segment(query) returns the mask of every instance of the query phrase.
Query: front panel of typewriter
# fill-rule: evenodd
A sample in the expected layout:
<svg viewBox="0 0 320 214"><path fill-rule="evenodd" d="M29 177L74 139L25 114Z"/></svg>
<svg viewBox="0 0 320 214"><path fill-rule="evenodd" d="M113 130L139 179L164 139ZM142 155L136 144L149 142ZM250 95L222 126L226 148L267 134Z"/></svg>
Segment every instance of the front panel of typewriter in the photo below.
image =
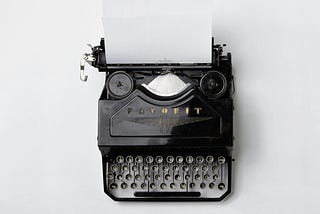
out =
<svg viewBox="0 0 320 214"><path fill-rule="evenodd" d="M102 38L100 46L92 47L92 53L85 55L85 60L106 74L105 85L99 101L99 114L98 143L102 156L104 189L105 193L115 200L166 200L170 201L205 200L220 201L231 193L231 177L233 134L233 105L232 100L233 84L230 54L223 55L222 47L214 44L212 50L213 60L212 64L177 65L152 65L148 64L134 65L107 65L105 59L104 42Z"/></svg>

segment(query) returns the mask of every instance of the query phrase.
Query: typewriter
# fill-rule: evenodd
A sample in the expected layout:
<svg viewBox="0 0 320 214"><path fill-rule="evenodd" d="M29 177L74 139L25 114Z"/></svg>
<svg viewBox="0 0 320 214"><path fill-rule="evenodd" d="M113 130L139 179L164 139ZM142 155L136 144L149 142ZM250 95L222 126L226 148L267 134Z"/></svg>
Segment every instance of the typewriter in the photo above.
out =
<svg viewBox="0 0 320 214"><path fill-rule="evenodd" d="M234 88L230 53L224 54L222 45L216 45L212 41L212 63L183 64L175 63L143 64L107 64L106 57L104 39L100 39L100 45L91 47L91 53L85 53L80 68L80 78L84 81L88 80L84 70L84 64L88 63L106 74L105 83L98 104L98 146L101 152L102 158L104 192L114 200L119 201L221 201L231 193L231 186L233 134L233 101L232 96Z"/></svg>

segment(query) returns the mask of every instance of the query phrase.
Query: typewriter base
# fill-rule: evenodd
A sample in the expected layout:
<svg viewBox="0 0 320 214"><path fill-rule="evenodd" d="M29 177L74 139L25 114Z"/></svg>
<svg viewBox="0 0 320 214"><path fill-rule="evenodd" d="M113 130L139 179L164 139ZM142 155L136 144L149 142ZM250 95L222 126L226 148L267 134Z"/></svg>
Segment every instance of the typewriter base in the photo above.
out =
<svg viewBox="0 0 320 214"><path fill-rule="evenodd" d="M116 201L221 201L231 193L231 172L232 158L226 149L221 149L185 148L183 154L180 147L177 151L175 148L167 148L163 150L153 150L149 148L147 150L134 148L125 150L120 148L111 150L105 147L100 149L102 153L104 178L104 190L106 194ZM193 157L192 163L186 161L187 158ZM213 157L213 162L207 160L207 157ZM173 157L174 161L168 161L168 157ZM156 159L162 156L162 162ZM147 159L153 157L152 163ZM179 151L179 153L174 152Z"/></svg>

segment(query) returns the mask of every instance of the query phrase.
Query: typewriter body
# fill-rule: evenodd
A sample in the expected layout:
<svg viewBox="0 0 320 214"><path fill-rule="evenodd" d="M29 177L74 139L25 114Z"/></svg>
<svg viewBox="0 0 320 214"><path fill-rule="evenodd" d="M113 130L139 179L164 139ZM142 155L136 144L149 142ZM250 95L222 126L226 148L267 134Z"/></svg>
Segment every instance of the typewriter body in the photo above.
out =
<svg viewBox="0 0 320 214"><path fill-rule="evenodd" d="M104 42L102 38L99 46L92 47L92 52L84 55L84 60L102 72L106 72L106 80L99 100L98 145L102 155L104 192L114 200L124 200L197 201L203 200L214 201L222 201L231 191L231 185L233 134L233 103L232 96L234 88L230 53L223 54L223 46L212 43L212 63L194 64L163 63L155 64L107 64ZM81 64L81 79L86 81L87 77L84 73L84 64Z"/></svg>

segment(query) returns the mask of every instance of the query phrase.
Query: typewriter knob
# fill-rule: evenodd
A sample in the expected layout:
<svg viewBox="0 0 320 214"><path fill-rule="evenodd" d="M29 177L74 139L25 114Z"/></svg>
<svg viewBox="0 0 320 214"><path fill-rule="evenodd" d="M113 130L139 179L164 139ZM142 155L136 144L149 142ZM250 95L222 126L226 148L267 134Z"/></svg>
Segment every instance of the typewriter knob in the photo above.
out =
<svg viewBox="0 0 320 214"><path fill-rule="evenodd" d="M111 97L118 99L124 98L125 97L129 95L133 88L133 80L131 76L127 73L123 71L118 71L116 72L109 75L111 76L108 77L106 86L108 91L109 92Z"/></svg>
<svg viewBox="0 0 320 214"><path fill-rule="evenodd" d="M222 73L214 71L206 74L201 78L200 83L200 88L204 94L210 98L218 98L222 96L225 92L227 88L227 81L225 77Z"/></svg>

